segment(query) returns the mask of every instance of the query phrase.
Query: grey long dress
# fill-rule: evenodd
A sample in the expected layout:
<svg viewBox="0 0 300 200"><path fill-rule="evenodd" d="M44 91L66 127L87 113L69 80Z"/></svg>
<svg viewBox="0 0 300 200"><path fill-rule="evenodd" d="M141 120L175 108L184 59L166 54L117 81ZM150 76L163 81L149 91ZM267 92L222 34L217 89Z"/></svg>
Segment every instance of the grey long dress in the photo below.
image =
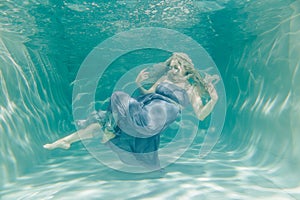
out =
<svg viewBox="0 0 300 200"><path fill-rule="evenodd" d="M181 112L181 109L189 104L189 99L185 90L175 85L168 83L160 83L157 87L155 93L148 94L140 96L136 99L123 92L114 92L111 97L110 110L117 126L115 128L116 137L112 139L107 143L113 151L117 153L121 161L130 165L141 165L147 167L147 168L160 169L160 164L158 156L158 151L160 140L160 133L168 127L173 122L177 119Z"/></svg>

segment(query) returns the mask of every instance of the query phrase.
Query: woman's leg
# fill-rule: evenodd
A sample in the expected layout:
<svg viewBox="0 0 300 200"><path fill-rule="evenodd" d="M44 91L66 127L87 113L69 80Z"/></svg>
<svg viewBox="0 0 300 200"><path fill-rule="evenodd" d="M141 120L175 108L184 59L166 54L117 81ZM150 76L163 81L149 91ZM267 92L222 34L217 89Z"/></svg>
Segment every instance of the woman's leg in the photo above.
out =
<svg viewBox="0 0 300 200"><path fill-rule="evenodd" d="M45 144L43 147L47 149L51 150L56 148L69 149L71 144L73 143L81 140L93 138L93 137L101 132L101 125L100 127L99 123L93 123L85 128L77 131L65 137L58 140L53 143L49 144Z"/></svg>

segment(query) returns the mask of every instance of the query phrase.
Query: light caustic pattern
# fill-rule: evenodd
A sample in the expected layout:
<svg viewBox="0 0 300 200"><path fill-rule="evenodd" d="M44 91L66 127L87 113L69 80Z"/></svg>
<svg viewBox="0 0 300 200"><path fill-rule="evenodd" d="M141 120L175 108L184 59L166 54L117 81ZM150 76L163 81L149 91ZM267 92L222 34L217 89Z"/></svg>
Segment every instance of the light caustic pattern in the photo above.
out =
<svg viewBox="0 0 300 200"><path fill-rule="evenodd" d="M75 196L92 199L161 197L168 199L176 198L197 199L299 199L299 154L300 150L299 95L299 18L300 8L299 1L264 0L248 1L241 0L207 1L126 1L107 2L75 1L52 1L31 0L27 1L1 1L0 6L0 36L1 40L0 49L0 100L1 110L0 121L1 147L0 162L0 186L17 176L22 176L17 181L6 184L0 195L4 199L70 199ZM201 42L213 56L223 74L223 79L227 89L228 106L227 117L221 143L203 160L193 157L199 153L197 148L192 148L190 153L180 158L177 163L166 168L166 174L158 176L145 174L138 176L121 173L99 166L99 162L93 159L78 143L68 151L55 151L47 162L42 157L48 154L41 147L46 142L52 141L72 131L57 127L60 120L71 121L71 109L68 110L70 96L66 90L62 91L61 86L68 87L67 77L76 74L82 60L90 50L106 38L120 32L144 26L154 26L175 29ZM35 163L44 165L34 169ZM62 72L58 69L68 69L70 72ZM23 176L30 169L34 171ZM219 148L224 144L224 149Z"/></svg>
<svg viewBox="0 0 300 200"><path fill-rule="evenodd" d="M146 49L158 49L169 52L184 52L190 56L198 70L209 70L209 74L216 74L220 77L221 76L214 62L201 45L196 42L189 37L173 30L160 28L142 28L130 30L126 32L122 32L106 40L100 44L90 53L81 66L78 72L76 80L74 83L73 98L73 113L75 121L83 119L96 110L89 108L95 104L95 95L98 82L104 72L116 59L125 54L134 51ZM218 101L212 113L211 122L200 151L200 157L205 157L212 149L218 140L222 130L225 119L226 109L226 96L223 82L221 81L216 86L219 97ZM190 130L178 129L178 133L174 139L165 147L158 150L160 156L164 157L161 162L162 168L176 161L187 149L193 141L198 131L198 123L194 121ZM137 172L147 172L154 169L135 168L130 166L121 165L116 158L106 159L110 156L105 156L103 152L108 151L95 151L93 147L89 147L89 143L83 141L90 153L94 155L98 160L113 168L124 171ZM123 80L126 75L133 80L135 79L130 70L123 75ZM186 121L186 116L185 112L182 113L182 122ZM177 138L189 138L189 140L182 142ZM184 137L181 135L188 132L190 135ZM130 94L137 88L131 88ZM185 144L179 148L178 143ZM114 164L114 159L116 160L117 164ZM133 69L137 72L137 68ZM164 41L163 43L159 41Z"/></svg>

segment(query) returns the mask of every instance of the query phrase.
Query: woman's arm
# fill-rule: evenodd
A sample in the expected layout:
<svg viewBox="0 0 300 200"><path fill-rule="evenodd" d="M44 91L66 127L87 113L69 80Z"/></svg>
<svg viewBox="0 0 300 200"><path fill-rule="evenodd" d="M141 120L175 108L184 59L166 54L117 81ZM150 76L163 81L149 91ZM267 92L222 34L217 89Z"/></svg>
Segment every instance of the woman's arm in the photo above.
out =
<svg viewBox="0 0 300 200"><path fill-rule="evenodd" d="M95 123L91 124L85 128L77 131L69 135L54 142L50 144L45 144L43 147L50 150L58 148L67 149L69 149L71 144L78 141L86 139L90 139L101 133L101 127L98 123Z"/></svg>
<svg viewBox="0 0 300 200"><path fill-rule="evenodd" d="M151 87L152 88L146 89L142 86L141 82L149 78L149 72L146 72L147 69L143 69L145 70L142 70L139 74L136 79L136 83L141 90L144 94L153 93L154 93L156 88L158 84L165 80L166 80L166 76L163 76L154 83Z"/></svg>
<svg viewBox="0 0 300 200"><path fill-rule="evenodd" d="M218 99L218 96L213 84L209 84L208 87L208 91L210 95L211 98L209 102L204 105L201 99L200 91L198 87L194 85L192 86L188 92L193 109L198 119L202 121L203 120L211 113Z"/></svg>

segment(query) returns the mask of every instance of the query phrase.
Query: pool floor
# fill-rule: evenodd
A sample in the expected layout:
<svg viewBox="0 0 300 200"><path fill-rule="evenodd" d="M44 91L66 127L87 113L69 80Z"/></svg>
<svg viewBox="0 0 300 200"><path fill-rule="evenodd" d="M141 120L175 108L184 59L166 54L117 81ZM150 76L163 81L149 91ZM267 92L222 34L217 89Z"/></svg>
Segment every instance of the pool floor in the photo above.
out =
<svg viewBox="0 0 300 200"><path fill-rule="evenodd" d="M124 199L231 199L251 199L294 200L295 198L263 176L263 172L244 165L240 157L229 152L213 152L203 160L198 159L193 151L189 151L175 163L165 168L163 172L155 172L144 174L133 174L116 171L102 165L82 148L81 150L60 151L60 156L54 156L45 163L34 168L31 173L18 178L15 182L7 184L2 193L2 200L15 199Z"/></svg>

